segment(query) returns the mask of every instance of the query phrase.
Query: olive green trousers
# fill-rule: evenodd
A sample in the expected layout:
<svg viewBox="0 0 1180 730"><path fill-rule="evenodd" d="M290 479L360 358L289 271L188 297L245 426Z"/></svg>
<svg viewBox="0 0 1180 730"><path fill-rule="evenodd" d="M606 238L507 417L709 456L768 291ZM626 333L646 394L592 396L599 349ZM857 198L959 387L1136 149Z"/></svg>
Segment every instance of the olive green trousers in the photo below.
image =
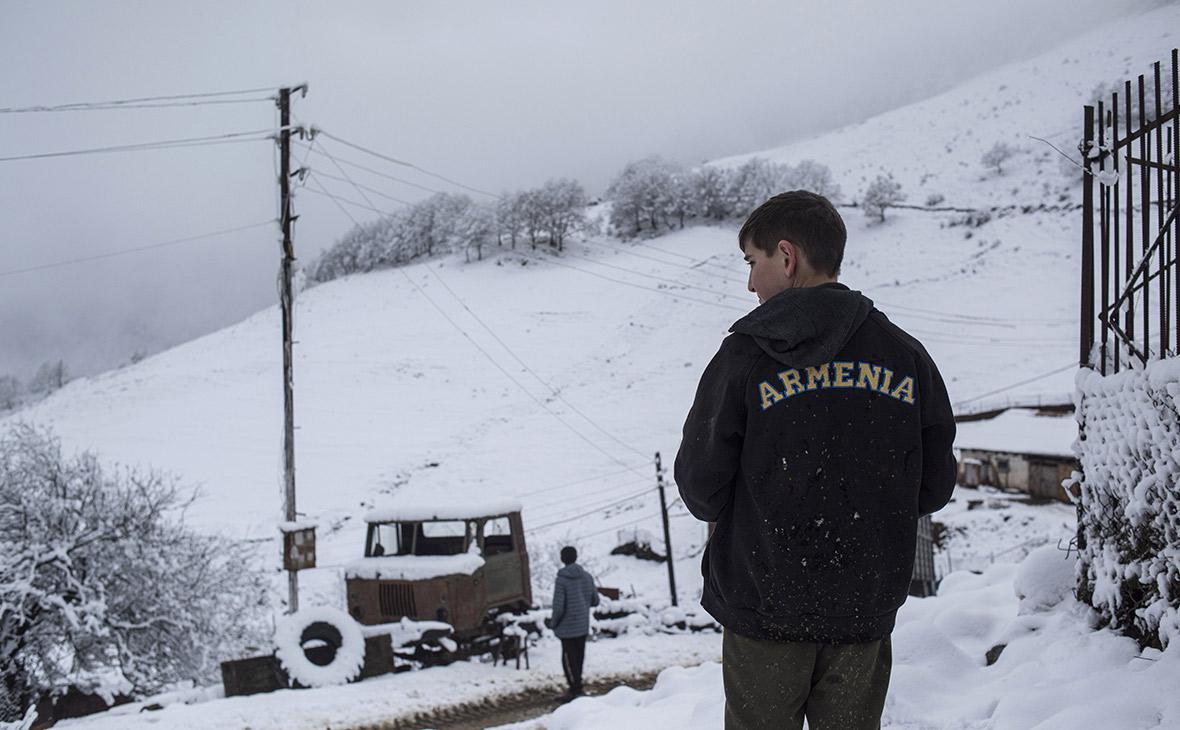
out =
<svg viewBox="0 0 1180 730"><path fill-rule="evenodd" d="M892 661L890 637L867 643L846 645L800 642L757 641L725 629L723 640L723 677L726 700L725 713L725 730L801 730L806 717L809 730L878 730L888 687Z"/></svg>

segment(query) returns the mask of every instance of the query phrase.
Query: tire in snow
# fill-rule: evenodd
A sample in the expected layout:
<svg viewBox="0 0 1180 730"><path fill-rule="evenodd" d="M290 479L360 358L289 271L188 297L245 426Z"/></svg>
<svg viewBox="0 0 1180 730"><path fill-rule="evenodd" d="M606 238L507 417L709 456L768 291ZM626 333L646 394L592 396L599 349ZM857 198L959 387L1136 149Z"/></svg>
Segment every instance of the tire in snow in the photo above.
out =
<svg viewBox="0 0 1180 730"><path fill-rule="evenodd" d="M283 617L277 622L275 633L276 657L291 679L304 687L319 687L345 684L359 677L364 663L365 641L359 625L352 617L340 610L325 606L305 609ZM332 649L328 663L322 664L309 658L304 646L313 641L321 642Z"/></svg>

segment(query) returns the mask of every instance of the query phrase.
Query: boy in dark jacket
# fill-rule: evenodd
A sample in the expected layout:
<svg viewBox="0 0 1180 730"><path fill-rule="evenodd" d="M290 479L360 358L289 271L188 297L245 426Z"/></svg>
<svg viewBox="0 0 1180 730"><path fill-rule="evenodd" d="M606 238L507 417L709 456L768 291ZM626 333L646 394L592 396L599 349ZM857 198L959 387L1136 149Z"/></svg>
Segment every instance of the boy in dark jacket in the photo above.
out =
<svg viewBox="0 0 1180 730"><path fill-rule="evenodd" d="M918 516L939 510L950 498L957 470L952 451L956 425L940 373L920 343L891 322L866 297L837 282L847 232L839 215L825 197L795 190L772 197L750 215L738 237L750 269L749 286L761 305L736 323L703 374L684 429L674 473L684 503L698 519L716 524L703 556L703 607L724 626L723 659L727 728L801 728L805 715L811 730L879 728L891 666L889 636L911 580Z"/></svg>
<svg viewBox="0 0 1180 730"><path fill-rule="evenodd" d="M590 609L599 604L598 593L592 577L577 562L577 550L571 546L565 546L559 554L564 567L559 570L555 582L551 619L551 628L562 642L562 665L569 687L567 699L583 695L582 676L586 640L589 632Z"/></svg>

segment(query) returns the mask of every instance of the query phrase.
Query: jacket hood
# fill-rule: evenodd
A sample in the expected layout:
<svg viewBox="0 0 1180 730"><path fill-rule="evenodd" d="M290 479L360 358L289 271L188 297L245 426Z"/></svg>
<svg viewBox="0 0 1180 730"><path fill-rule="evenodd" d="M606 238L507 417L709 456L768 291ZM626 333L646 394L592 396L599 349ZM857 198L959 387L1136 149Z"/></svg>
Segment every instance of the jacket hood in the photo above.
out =
<svg viewBox="0 0 1180 730"><path fill-rule="evenodd" d="M839 283L833 282L807 288L787 289L772 297L750 313L733 324L729 331L751 336L764 352L777 361L791 367L808 367L831 361L849 340L873 309L873 302L862 294Z"/></svg>
<svg viewBox="0 0 1180 730"><path fill-rule="evenodd" d="M577 563L573 563L560 568L557 574L558 578L572 579L576 579L586 575L586 571Z"/></svg>

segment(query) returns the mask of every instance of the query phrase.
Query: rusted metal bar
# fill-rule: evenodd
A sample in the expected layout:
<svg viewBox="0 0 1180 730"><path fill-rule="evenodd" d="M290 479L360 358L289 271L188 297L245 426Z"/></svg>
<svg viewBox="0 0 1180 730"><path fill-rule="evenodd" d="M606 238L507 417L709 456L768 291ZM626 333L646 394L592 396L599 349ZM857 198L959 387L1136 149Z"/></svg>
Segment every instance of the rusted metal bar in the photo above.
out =
<svg viewBox="0 0 1180 730"><path fill-rule="evenodd" d="M1169 197L1180 197L1180 115L1178 111L1180 107L1180 49L1173 48L1171 57L1172 84L1172 129L1171 146L1174 169L1172 177L1173 182ZM1174 276L1173 280L1175 336L1178 351L1180 348L1180 262L1175 259L1180 256L1180 216L1173 220L1174 255L1172 264Z"/></svg>
<svg viewBox="0 0 1180 730"><path fill-rule="evenodd" d="M1093 106L1087 104L1084 108L1084 136L1082 145L1084 170L1083 181L1083 223L1082 230L1080 326L1079 359L1079 367L1086 367L1090 365L1090 356L1094 342L1094 239L1093 182L1091 150L1094 142L1094 121L1095 110Z"/></svg>
<svg viewBox="0 0 1180 730"><path fill-rule="evenodd" d="M1140 215L1142 253L1147 254L1151 228L1150 221L1150 178L1149 169L1145 166L1139 166L1141 217ZM1144 285L1142 292L1143 351L1150 357L1151 351L1151 294L1150 287ZM1137 77L1139 124L1144 126L1146 118L1146 92L1145 75L1141 74ZM1145 161L1150 159L1150 148L1147 143L1147 134L1138 137L1140 155Z"/></svg>
<svg viewBox="0 0 1180 730"><path fill-rule="evenodd" d="M1162 115L1158 118L1145 123L1142 119L1140 120L1141 126L1133 131L1131 131L1130 117L1127 119L1128 131L1128 136L1124 141L1128 143L1138 140L1141 136L1145 136L1158 128L1167 124L1173 120L1177 114L1174 110L1164 115Z"/></svg>
<svg viewBox="0 0 1180 730"><path fill-rule="evenodd" d="M1119 209L1121 176L1119 172L1120 167L1118 151L1121 143L1119 139L1119 99L1117 91L1112 93L1112 133L1110 145L1114 152L1112 156L1114 169L1116 173L1116 182L1109 196L1112 207L1111 218L1113 229L1111 238L1112 270L1111 274L1114 287L1113 296L1118 297L1121 289L1120 284L1120 222ZM1120 371L1121 349L1116 343L1113 355L1114 362L1113 367L1115 373ZM1104 338L1110 329L1107 320L1103 318Z"/></svg>
<svg viewBox="0 0 1180 730"><path fill-rule="evenodd" d="M1158 285L1159 307L1159 334L1160 340L1159 357L1166 357L1169 350L1169 328L1168 324L1169 308L1167 285L1167 276L1161 276ZM1163 178L1163 171L1157 166L1155 170L1156 176L1157 209L1156 220L1160 222L1161 229L1166 232L1167 228L1163 223L1165 216ZM1161 86L1161 65L1158 61L1153 64L1154 111L1157 117L1161 115L1162 109ZM1165 250L1169 247L1166 243L1158 247L1158 268L1161 273L1167 270L1167 260ZM1163 161L1162 127L1154 134L1156 143L1155 160Z"/></svg>
<svg viewBox="0 0 1180 730"><path fill-rule="evenodd" d="M1132 265L1135 259L1134 244L1134 213L1133 209L1134 201L1133 195L1134 181L1131 165L1128 161L1126 172L1126 212L1125 255L1124 262L1126 268L1124 278L1124 290L1120 298L1125 297L1127 292L1126 288L1130 286ZM1132 87L1131 82L1128 78L1125 82L1124 95L1125 119L1128 129L1128 135L1125 141L1127 150L1130 151L1132 107ZM1128 300L1125 315L1125 331L1122 335L1129 343L1133 344L1135 333L1134 300L1133 296Z"/></svg>
<svg viewBox="0 0 1180 730"><path fill-rule="evenodd" d="M1109 206L1110 190L1106 185L1102 185L1099 190L1100 198L1100 218L1099 222L1101 243L1101 293L1102 311L1106 311L1109 300ZM1103 325L1101 333L1098 365L1101 375L1107 375L1108 343L1109 329ZM1105 124L1099 123L1098 128L1098 142L1100 149L1106 145ZM1105 106L1103 100L1098 101L1098 120L1106 120ZM1104 155L1099 160L1099 169L1104 171L1106 163Z"/></svg>

